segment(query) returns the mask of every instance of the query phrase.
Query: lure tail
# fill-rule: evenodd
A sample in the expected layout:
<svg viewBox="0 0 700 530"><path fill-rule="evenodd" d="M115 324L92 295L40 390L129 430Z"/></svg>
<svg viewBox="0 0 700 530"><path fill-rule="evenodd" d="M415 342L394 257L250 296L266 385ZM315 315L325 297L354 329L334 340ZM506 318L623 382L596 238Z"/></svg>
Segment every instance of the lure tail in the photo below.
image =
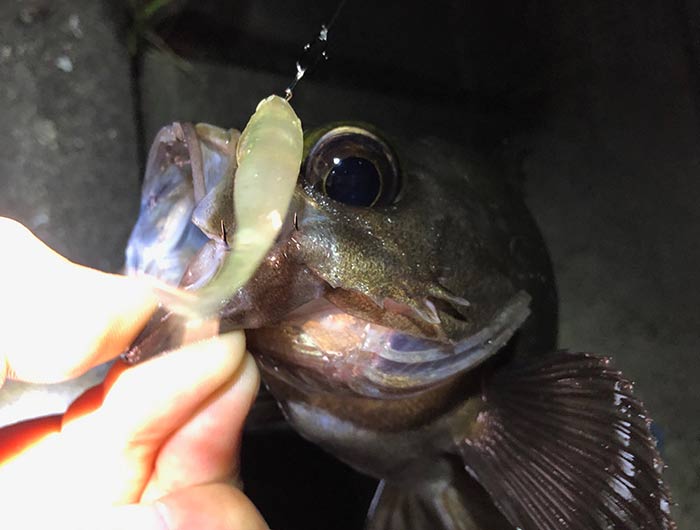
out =
<svg viewBox="0 0 700 530"><path fill-rule="evenodd" d="M525 530L580 530L603 529L630 530L671 530L676 528L670 514L669 493L661 478L662 463L649 429L650 420L642 404L632 393L632 385L610 366L610 360L583 353L557 352L521 366L508 367L496 372L484 386L483 395L484 409L478 416L472 433L457 443L468 472L481 483L513 527Z"/></svg>

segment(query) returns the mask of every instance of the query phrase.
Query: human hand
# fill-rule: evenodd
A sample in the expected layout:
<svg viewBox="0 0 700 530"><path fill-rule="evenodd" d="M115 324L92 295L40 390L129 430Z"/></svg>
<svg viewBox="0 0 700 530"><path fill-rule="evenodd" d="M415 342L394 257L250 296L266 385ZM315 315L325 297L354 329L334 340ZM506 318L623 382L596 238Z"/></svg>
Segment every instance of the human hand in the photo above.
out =
<svg viewBox="0 0 700 530"><path fill-rule="evenodd" d="M115 362L102 385L86 391L63 415L37 419L0 429L0 511L3 528L62 528L94 530L267 529L259 513L241 491L232 486L238 476L238 459L243 422L257 391L259 378L254 362L245 351L244 335L238 332L186 346L168 354L131 368ZM70 263L43 245L18 223L0 217L0 239L6 249L0 267L3 284L0 302L0 386L6 377L32 382L54 382L72 377L119 354L131 343L157 304L147 281L106 274Z"/></svg>

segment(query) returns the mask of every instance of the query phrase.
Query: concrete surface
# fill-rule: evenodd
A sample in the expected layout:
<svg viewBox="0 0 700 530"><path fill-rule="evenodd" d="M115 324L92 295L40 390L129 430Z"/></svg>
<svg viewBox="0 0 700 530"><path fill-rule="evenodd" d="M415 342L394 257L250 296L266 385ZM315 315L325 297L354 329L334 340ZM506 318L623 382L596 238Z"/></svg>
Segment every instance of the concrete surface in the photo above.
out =
<svg viewBox="0 0 700 530"><path fill-rule="evenodd" d="M639 11L634 5L618 4L612 9L593 3L565 15L566 20L576 20L576 26L559 24L561 40L569 47L557 66L558 82L541 127L533 133L512 140L529 153L524 162L528 199L543 231L553 258L561 302L560 345L573 349L593 351L612 356L618 366L632 380L656 422L668 468L667 475L677 505L674 512L681 530L700 529L700 362L698 358L700 331L700 206L700 124L697 113L698 95L692 87L698 68L684 52L684 37L672 13L659 4Z"/></svg>
<svg viewBox="0 0 700 530"><path fill-rule="evenodd" d="M138 210L139 182L129 59L113 12L106 3L87 0L63 0L50 2L25 1L0 2L0 114L4 125L0 131L0 214L13 217L23 222L50 245L74 261L111 271L119 270L123 261L123 250L131 222Z"/></svg>
<svg viewBox="0 0 700 530"><path fill-rule="evenodd" d="M188 71L184 70L166 54L150 51L144 58L140 81L144 137L148 144L162 125L177 121L207 122L224 127L243 128L263 96L274 93L282 95L291 78L265 72L204 62L189 62ZM401 134L432 135L444 135L446 131L456 131L458 142L466 137L470 129L464 126L464 115L455 111L454 106L436 101L418 101L396 95L356 90L351 87L321 84L305 78L293 96L293 104L306 129L333 121L355 119L373 123L382 129Z"/></svg>
<svg viewBox="0 0 700 530"><path fill-rule="evenodd" d="M662 442L680 530L700 529L700 366L698 359L700 280L700 179L700 124L698 120L698 65L687 33L674 3L596 2L539 3L527 20L541 22L536 32L549 50L543 71L530 77L517 98L536 94L540 102L502 128L506 164L524 173L527 198L550 246L560 290L562 347L608 354L631 379L653 415ZM121 250L137 206L136 147L128 65L105 2L53 1L49 18L21 16L22 2L0 5L0 115L8 126L0 130L0 215L18 216L57 249L82 262L114 271L121 264ZM178 118L242 126L259 98L283 87L286 77L196 62L194 73L185 74L160 54L148 55L141 76L144 130L147 144L161 125ZM478 136L480 124L503 124L503 108L490 109L475 118L436 99L428 102L355 91L348 87L306 84L299 88L294 104L308 123L347 118L365 119L405 133L441 132L455 139ZM8 390L0 390L0 424L27 413L8 406ZM695 14L693 0L680 3ZM78 32L70 16L79 14ZM490 122L489 111L499 115Z"/></svg>
<svg viewBox="0 0 700 530"><path fill-rule="evenodd" d="M88 0L24 1L0 2L0 116L3 125L0 129L0 215L14 218L24 223L49 245L74 261L108 271L117 271L122 267L124 246L137 211L140 189L130 63L119 27L122 22L108 2ZM8 405L13 404L22 415L31 416L62 411L71 397L97 380L104 370L96 370L71 387L57 386L48 394L40 387L9 382L0 392L0 425L8 422L19 415ZM41 293L36 293L38 322L52 315L41 315Z"/></svg>

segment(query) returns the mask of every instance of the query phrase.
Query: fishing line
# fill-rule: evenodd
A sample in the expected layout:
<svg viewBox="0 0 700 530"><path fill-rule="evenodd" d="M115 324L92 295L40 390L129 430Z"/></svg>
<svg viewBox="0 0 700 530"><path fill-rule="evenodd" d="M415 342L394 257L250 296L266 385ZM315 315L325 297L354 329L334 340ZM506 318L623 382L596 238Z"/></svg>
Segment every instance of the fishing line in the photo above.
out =
<svg viewBox="0 0 700 530"><path fill-rule="evenodd" d="M347 0L340 0L328 24L322 24L319 32L312 41L305 44L302 54L296 62L296 76L284 90L286 101L291 100L294 88L306 73L314 69L321 60L327 60L328 57L326 51L328 44L328 33L336 21L341 11Z"/></svg>

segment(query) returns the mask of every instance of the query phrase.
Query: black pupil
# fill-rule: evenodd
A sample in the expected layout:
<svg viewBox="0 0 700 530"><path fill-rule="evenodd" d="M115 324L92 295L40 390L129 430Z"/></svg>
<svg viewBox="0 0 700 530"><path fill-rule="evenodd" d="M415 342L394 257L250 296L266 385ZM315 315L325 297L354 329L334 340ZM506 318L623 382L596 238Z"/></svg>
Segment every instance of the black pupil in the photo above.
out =
<svg viewBox="0 0 700 530"><path fill-rule="evenodd" d="M334 160L334 165L326 178L325 183L326 194L333 199L354 206L369 206L373 204L381 191L381 178L374 164L361 157L349 157L341 159Z"/></svg>

